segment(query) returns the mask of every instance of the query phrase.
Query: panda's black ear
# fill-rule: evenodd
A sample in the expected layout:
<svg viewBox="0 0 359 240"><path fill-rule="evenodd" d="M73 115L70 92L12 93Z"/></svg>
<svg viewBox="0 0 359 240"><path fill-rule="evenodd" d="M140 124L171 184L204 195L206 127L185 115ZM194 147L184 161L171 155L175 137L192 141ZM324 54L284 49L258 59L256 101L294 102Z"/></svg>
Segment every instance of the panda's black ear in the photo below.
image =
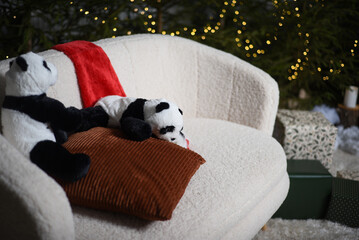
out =
<svg viewBox="0 0 359 240"><path fill-rule="evenodd" d="M22 71L27 71L28 65L26 61L23 57L20 56L16 58L16 62L19 67L20 67Z"/></svg>
<svg viewBox="0 0 359 240"><path fill-rule="evenodd" d="M169 104L166 102L163 102L159 103L156 107L156 113L161 112L161 111L169 108Z"/></svg>
<svg viewBox="0 0 359 240"><path fill-rule="evenodd" d="M183 112L180 108L178 109L181 115L183 115Z"/></svg>

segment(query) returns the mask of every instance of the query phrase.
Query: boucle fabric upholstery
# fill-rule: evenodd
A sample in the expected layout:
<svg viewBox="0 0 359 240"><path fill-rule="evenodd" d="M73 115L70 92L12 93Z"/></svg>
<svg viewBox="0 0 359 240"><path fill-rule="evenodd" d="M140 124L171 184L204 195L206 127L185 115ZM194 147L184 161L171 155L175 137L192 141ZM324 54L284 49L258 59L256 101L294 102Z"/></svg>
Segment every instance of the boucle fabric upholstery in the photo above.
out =
<svg viewBox="0 0 359 240"><path fill-rule="evenodd" d="M76 239L123 239L122 235L130 239L217 239L221 238L236 239L249 239L255 235L283 201L288 191L288 180L284 151L270 136L272 132L278 104L279 94L277 84L268 74L244 61L226 53L183 38L157 35L143 34L102 40L94 43L102 47L107 54L128 96L141 97L150 99L163 97L178 104L184 112L185 122L184 131L190 140L190 148L202 155L207 162L199 169L190 182L170 221L162 222L145 222L133 217L117 214L111 214L76 208L74 214L65 207L67 200L61 188L55 184L48 184L50 180L39 169L23 176L15 172L28 172L31 164L26 162L24 158L18 163L19 155L13 147L8 156L0 150L0 160L5 156L9 159L1 169L1 192L12 192L16 198L20 199L18 205L27 209L29 225L22 225L22 231L31 232L34 226L41 225L37 230L39 239L46 239L48 232L59 231L56 236L63 234L63 228L69 228L69 234L62 239L73 239L75 235L70 228L72 216L74 215ZM47 61L54 63L58 70L59 79L55 85L48 91L48 95L60 100L67 106L82 107L73 64L64 54L53 50L41 53ZM20 211L5 212L13 216L5 218L11 220L6 233L19 231L16 219L21 219L24 214ZM0 62L0 104L2 104L4 89L4 74L8 69L10 59ZM30 186L34 186L45 189L42 195L38 196L38 190L31 191L30 187L25 195L20 190ZM0 197L0 205L6 206L13 204L10 199ZM56 201L47 203L45 195L56 196ZM9 149L9 144L1 137L0 142L4 149ZM19 178L20 183L2 180ZM39 176L47 179L39 184Z"/></svg>
<svg viewBox="0 0 359 240"><path fill-rule="evenodd" d="M102 213L80 208L75 208L75 222L77 239L99 239L105 235L112 239L220 239L227 236L228 239L249 239L254 236L277 209L286 195L289 185L284 154L283 150L277 141L255 129L221 120L205 119L187 119L185 127L191 134L192 149L202 155L206 161L192 178L170 221L162 222L147 222L121 215ZM252 216L251 222L243 221L248 215ZM257 206L261 209L251 214ZM253 225L258 225L258 228L253 228ZM271 191L275 192L272 196Z"/></svg>
<svg viewBox="0 0 359 240"><path fill-rule="evenodd" d="M74 223L72 218L70 205L62 188L52 179L47 176L43 171L33 164L27 159L0 134L0 239L47 239L51 240L64 239L72 239L74 234Z"/></svg>

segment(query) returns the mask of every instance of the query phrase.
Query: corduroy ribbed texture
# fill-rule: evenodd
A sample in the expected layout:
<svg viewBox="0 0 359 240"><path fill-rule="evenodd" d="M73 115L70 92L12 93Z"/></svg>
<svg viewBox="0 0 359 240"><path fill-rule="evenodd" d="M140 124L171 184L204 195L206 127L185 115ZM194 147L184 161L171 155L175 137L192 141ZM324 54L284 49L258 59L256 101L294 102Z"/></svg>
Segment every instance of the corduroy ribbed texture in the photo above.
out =
<svg viewBox="0 0 359 240"><path fill-rule="evenodd" d="M116 129L97 127L85 132L73 134L63 146L73 153L85 153L91 157L90 169L86 177L74 183L66 183L60 182L72 204L97 209L126 213L150 220L166 220L170 219L174 210L182 196L192 176L205 161L199 154L169 142L152 138L142 142L137 142L124 139L121 131Z"/></svg>

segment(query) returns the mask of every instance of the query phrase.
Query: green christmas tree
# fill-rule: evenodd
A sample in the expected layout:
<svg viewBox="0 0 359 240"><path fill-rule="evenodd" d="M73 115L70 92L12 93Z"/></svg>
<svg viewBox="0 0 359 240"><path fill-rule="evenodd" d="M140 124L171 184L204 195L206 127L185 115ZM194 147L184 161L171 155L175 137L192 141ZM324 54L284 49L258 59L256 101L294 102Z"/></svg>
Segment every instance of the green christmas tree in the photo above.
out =
<svg viewBox="0 0 359 240"><path fill-rule="evenodd" d="M279 84L281 95L281 107L287 107L309 109L318 104L336 105L342 102L344 89L350 85L359 85L358 67L359 63L358 53L359 27L359 3L355 0L333 1L325 0L227 0L193 0L144 0L110 1L91 0L87 1L60 1L18 0L3 0L0 2L1 24L0 58L4 59L31 50L36 52L51 48L55 44L81 39L91 41L112 37L141 33L163 34L188 38L233 54L251 63L269 73ZM305 92L306 96L299 98L299 92Z"/></svg>

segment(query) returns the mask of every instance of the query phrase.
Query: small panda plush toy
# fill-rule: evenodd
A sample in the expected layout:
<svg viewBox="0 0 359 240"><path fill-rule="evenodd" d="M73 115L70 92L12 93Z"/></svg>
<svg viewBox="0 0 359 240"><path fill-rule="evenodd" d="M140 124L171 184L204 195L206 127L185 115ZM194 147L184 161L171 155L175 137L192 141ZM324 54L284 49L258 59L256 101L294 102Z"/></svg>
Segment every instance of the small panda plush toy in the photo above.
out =
<svg viewBox="0 0 359 240"><path fill-rule="evenodd" d="M140 98L127 97L123 97L115 95L111 95L103 98L98 101L95 106L101 106L108 115L109 117L108 127L120 127L129 139L137 141L142 141L147 139L152 136L168 141L172 142L183 147L188 148L188 143L183 132L183 114L176 104L170 102L164 99L156 99L148 100Z"/></svg>
<svg viewBox="0 0 359 240"><path fill-rule="evenodd" d="M57 100L47 97L46 92L49 87L55 84L57 77L57 70L54 65L46 61L40 56L34 53L30 52L17 57L14 61L10 61L10 68L5 75L5 97L1 111L1 117L4 137L24 155L47 173L57 178L67 181L75 181L86 175L89 169L90 161L89 155L81 154L72 154L65 149L61 144L66 140L66 133L73 131L84 130L91 127L91 124L98 125L106 125L108 120L108 116L102 109L98 108L79 110L73 107L66 108L62 103Z"/></svg>

